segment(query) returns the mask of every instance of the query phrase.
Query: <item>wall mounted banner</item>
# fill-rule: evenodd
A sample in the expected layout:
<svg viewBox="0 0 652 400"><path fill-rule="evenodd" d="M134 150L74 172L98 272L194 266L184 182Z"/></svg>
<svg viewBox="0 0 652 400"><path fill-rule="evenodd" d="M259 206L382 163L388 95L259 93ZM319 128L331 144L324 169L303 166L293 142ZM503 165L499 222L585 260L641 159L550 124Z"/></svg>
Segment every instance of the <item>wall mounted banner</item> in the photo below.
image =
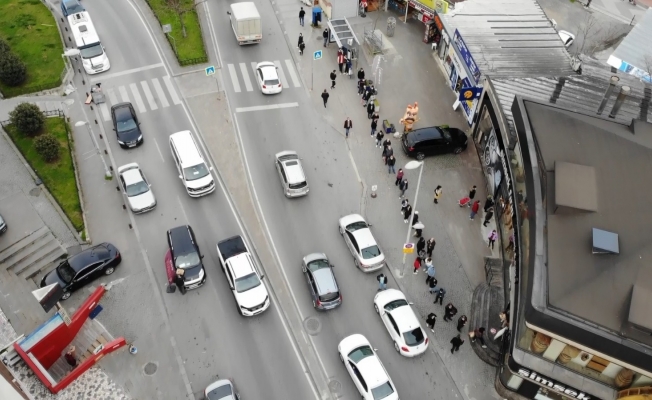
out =
<svg viewBox="0 0 652 400"><path fill-rule="evenodd" d="M480 81L481 74L480 70L473 58L470 51L466 45L459 32L456 28L453 40L462 57L465 64L472 75L472 76L475 81L474 83L476 84Z"/></svg>

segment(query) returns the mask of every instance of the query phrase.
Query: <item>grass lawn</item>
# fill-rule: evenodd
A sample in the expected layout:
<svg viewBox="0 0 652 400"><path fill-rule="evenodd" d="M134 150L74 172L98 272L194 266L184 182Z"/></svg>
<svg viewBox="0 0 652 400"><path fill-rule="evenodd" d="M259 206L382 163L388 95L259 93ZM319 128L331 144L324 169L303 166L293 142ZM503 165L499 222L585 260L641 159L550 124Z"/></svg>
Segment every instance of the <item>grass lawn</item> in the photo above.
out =
<svg viewBox="0 0 652 400"><path fill-rule="evenodd" d="M174 37L174 40L170 40L171 43L176 43L176 46L179 60L184 60L205 57L206 55L202 38L202 33L197 14L194 12L188 12L183 14L183 18L186 29L187 37L183 37L180 20L175 12L169 8L165 0L146 0L152 10L162 25L167 24L171 24L172 28L170 35ZM178 0L185 9L193 5L193 0Z"/></svg>
<svg viewBox="0 0 652 400"><path fill-rule="evenodd" d="M4 128L24 157L42 180L44 184L63 210L77 231L83 230L84 226L81 208L71 155L71 144L69 143L64 118L47 118L44 130L55 136L61 144L61 151L58 161L51 163L44 162L34 149L33 138L21 135L13 125L8 125Z"/></svg>
<svg viewBox="0 0 652 400"><path fill-rule="evenodd" d="M12 50L26 64L28 76L26 82L17 87L10 87L0 84L0 88L6 97L10 97L30 92L29 88L40 90L59 86L61 82L60 77L64 67L64 63L61 56L63 48L55 19L46 6L38 0L0 0L0 36L8 42Z"/></svg>

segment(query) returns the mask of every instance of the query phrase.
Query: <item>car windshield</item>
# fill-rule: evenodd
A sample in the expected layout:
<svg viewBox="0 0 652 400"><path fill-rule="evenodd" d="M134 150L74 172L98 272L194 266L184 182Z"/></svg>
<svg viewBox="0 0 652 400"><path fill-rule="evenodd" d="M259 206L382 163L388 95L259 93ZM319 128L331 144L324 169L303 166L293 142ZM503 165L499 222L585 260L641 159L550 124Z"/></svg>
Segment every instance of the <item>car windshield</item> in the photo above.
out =
<svg viewBox="0 0 652 400"><path fill-rule="evenodd" d="M188 254L177 256L175 259L175 267L184 269L194 267L200 263L200 258L198 252L193 252Z"/></svg>
<svg viewBox="0 0 652 400"><path fill-rule="evenodd" d="M143 181L141 181L127 186L126 191L127 196L130 197L136 196L140 195L149 191L149 187L147 183Z"/></svg>
<svg viewBox="0 0 652 400"><path fill-rule="evenodd" d="M135 120L133 118L129 118L129 119L118 121L116 121L116 126L117 132L127 132L136 129L137 125Z"/></svg>
<svg viewBox="0 0 652 400"><path fill-rule="evenodd" d="M450 141L452 138L448 129L440 129L445 140Z"/></svg>
<svg viewBox="0 0 652 400"><path fill-rule="evenodd" d="M377 245L373 245L362 249L361 254L363 259L370 259L378 256L382 253Z"/></svg>
<svg viewBox="0 0 652 400"><path fill-rule="evenodd" d="M404 299L397 299L386 304L384 307L387 311L390 311L403 306L407 306L408 302Z"/></svg>
<svg viewBox="0 0 652 400"><path fill-rule="evenodd" d="M254 288L261 284L260 278L253 272L245 276L239 278L235 280L235 288L238 293L244 292Z"/></svg>
<svg viewBox="0 0 652 400"><path fill-rule="evenodd" d="M374 400L378 400L383 399L389 396L394 393L394 390L390 383L391 382L385 382L385 383L371 390Z"/></svg>
<svg viewBox="0 0 652 400"><path fill-rule="evenodd" d="M403 335L406 345L411 346L415 346L420 344L423 343L424 339L423 330L419 327L418 327L413 330L408 332L404 332Z"/></svg>
<svg viewBox="0 0 652 400"><path fill-rule="evenodd" d="M350 224L346 226L346 230L350 232L353 232L357 230L362 229L368 228L368 225L363 221L359 221Z"/></svg>
<svg viewBox="0 0 652 400"><path fill-rule="evenodd" d="M84 11L83 7L78 3L76 2L65 2L65 6L67 11L69 15L72 14L78 13Z"/></svg>
<svg viewBox="0 0 652 400"><path fill-rule="evenodd" d="M348 354L348 356L354 363L358 364L361 360L374 354L372 349L368 346L365 345L354 350Z"/></svg>
<svg viewBox="0 0 652 400"><path fill-rule="evenodd" d="M209 400L217 400L227 398L227 396L232 396L233 392L230 385L226 384L224 385L216 388L206 393L206 398Z"/></svg>
<svg viewBox="0 0 652 400"><path fill-rule="evenodd" d="M57 272L60 278L66 283L70 283L73 279L75 275L75 271L73 269L69 264L68 261L66 261L58 266L57 268Z"/></svg>
<svg viewBox="0 0 652 400"><path fill-rule="evenodd" d="M191 181L203 178L209 174L209 170L205 164L201 163L191 167L184 168L183 170L185 179L188 181Z"/></svg>
<svg viewBox="0 0 652 400"><path fill-rule="evenodd" d="M308 264L308 269L313 272L323 268L329 268L330 266L328 260L324 259L317 259L319 260L310 261Z"/></svg>
<svg viewBox="0 0 652 400"><path fill-rule="evenodd" d="M274 85L274 86L279 84L279 80L277 79L267 79L269 80L265 80L265 85Z"/></svg>
<svg viewBox="0 0 652 400"><path fill-rule="evenodd" d="M103 49L99 42L94 45L93 45L79 49L81 57L85 59L90 59L96 57L97 57L103 54Z"/></svg>

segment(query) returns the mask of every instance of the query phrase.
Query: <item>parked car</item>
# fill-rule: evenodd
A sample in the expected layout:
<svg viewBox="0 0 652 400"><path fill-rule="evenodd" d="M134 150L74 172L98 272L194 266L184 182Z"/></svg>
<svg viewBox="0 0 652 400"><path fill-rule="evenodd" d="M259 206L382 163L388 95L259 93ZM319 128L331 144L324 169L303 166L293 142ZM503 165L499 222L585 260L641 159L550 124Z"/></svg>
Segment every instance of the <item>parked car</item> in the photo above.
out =
<svg viewBox="0 0 652 400"><path fill-rule="evenodd" d="M395 289L387 289L376 294L374 298L374 307L376 312L380 317L386 328L394 344L394 348L400 354L407 357L413 357L424 353L427 349L429 341L427 335L421 326L417 317L403 293Z"/></svg>
<svg viewBox="0 0 652 400"><path fill-rule="evenodd" d="M229 379L221 379L211 384L204 390L204 398L207 400L240 400L240 396L237 392L233 381Z"/></svg>
<svg viewBox="0 0 652 400"><path fill-rule="evenodd" d="M330 263L326 255L322 253L313 253L304 257L302 263L302 270L306 278L312 299L313 307L319 310L327 310L335 308L341 305L342 301L342 296L333 272L333 267Z"/></svg>
<svg viewBox="0 0 652 400"><path fill-rule="evenodd" d="M80 4L78 0L62 0L61 3L61 10L64 17L68 17L68 15L74 14L85 11L84 7Z"/></svg>
<svg viewBox="0 0 652 400"><path fill-rule="evenodd" d="M339 219L339 231L353 256L355 265L364 272L372 272L385 267L385 256L381 251L366 222L363 217L357 214L352 214Z"/></svg>
<svg viewBox="0 0 652 400"><path fill-rule="evenodd" d="M192 228L188 225L184 225L168 230L167 235L168 246L172 254L175 269L180 268L184 270L184 284L187 289L194 289L203 285L206 280L206 275L202 260L203 259Z"/></svg>
<svg viewBox="0 0 652 400"><path fill-rule="evenodd" d="M301 161L295 151L283 151L275 154L275 165L280 178L283 190L286 197L297 197L307 195L309 191L309 187L302 166Z"/></svg>
<svg viewBox="0 0 652 400"><path fill-rule="evenodd" d="M128 102L124 102L111 106L111 114L113 125L113 130L116 132L118 144L123 148L130 148L138 146L143 143L143 136L141 131L139 122L132 104Z"/></svg>
<svg viewBox="0 0 652 400"><path fill-rule="evenodd" d="M282 84L279 78L277 68L274 63L270 62L261 62L256 65L256 74L257 81L261 90L263 94L274 94L282 92Z"/></svg>
<svg viewBox="0 0 652 400"><path fill-rule="evenodd" d="M151 186L137 163L129 163L118 168L119 179L123 192L127 197L130 209L137 214L153 210L157 204L156 200L152 191Z"/></svg>
<svg viewBox="0 0 652 400"><path fill-rule="evenodd" d="M7 231L8 227L7 223L6 222L2 216L0 214L0 234L2 234Z"/></svg>
<svg viewBox="0 0 652 400"><path fill-rule="evenodd" d="M64 261L43 277L40 283L41 288L57 282L64 290L61 300L65 300L69 298L73 292L94 280L103 275L111 275L117 266L121 261L121 255L118 249L114 245L105 242L87 249L71 257Z"/></svg>
<svg viewBox="0 0 652 400"><path fill-rule="evenodd" d="M419 160L423 160L425 156L451 153L458 154L467 148L468 139L465 133L459 129L446 126L434 126L414 130L402 136L402 147L407 156L414 157Z"/></svg>
<svg viewBox="0 0 652 400"><path fill-rule="evenodd" d="M396 389L392 381L379 358L367 339L362 334L354 334L343 339L338 346L338 350L340 359L344 364L356 387L361 395L363 400L399 400Z"/></svg>
<svg viewBox="0 0 652 400"><path fill-rule="evenodd" d="M562 30L558 30L558 34L564 44L565 47L567 48L571 46L575 39L575 35L567 31Z"/></svg>

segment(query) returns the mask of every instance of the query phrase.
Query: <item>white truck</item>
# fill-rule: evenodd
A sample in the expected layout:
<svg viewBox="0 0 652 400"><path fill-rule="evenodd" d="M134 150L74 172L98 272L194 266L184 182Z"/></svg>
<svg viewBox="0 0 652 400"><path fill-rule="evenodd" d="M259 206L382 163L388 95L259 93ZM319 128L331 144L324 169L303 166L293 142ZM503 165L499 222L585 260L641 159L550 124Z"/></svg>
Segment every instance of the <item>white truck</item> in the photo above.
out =
<svg viewBox="0 0 652 400"><path fill-rule="evenodd" d="M241 2L231 4L231 11L227 12L230 17L230 22L239 45L259 43L262 39L262 28L260 15L254 3L252 2Z"/></svg>

